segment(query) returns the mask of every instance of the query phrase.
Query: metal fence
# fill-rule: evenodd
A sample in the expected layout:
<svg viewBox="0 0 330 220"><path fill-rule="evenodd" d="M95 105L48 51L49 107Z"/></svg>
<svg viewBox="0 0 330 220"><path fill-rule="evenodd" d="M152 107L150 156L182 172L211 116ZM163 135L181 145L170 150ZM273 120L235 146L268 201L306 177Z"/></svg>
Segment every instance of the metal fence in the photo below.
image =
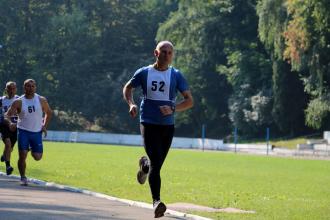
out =
<svg viewBox="0 0 330 220"><path fill-rule="evenodd" d="M268 144L246 144L224 143L221 139L195 138L174 137L171 146L174 148L178 148L202 150L211 150L230 151L244 153L287 156L308 156L317 157L330 156L330 132L324 132L324 138L325 144L319 145L315 143L311 145L312 147L308 149L300 149L298 148L293 150L280 148L274 148ZM143 146L141 135L120 134L108 133L84 132L56 131L48 131L48 136L43 139L48 141L71 142L86 143L109 144L139 146Z"/></svg>

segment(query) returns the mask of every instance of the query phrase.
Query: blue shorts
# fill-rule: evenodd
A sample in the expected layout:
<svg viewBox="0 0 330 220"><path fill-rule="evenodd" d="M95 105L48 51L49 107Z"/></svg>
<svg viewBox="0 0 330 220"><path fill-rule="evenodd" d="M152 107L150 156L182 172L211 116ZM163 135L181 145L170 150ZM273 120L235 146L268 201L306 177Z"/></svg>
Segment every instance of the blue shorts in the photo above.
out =
<svg viewBox="0 0 330 220"><path fill-rule="evenodd" d="M42 135L42 131L38 132L32 132L21 129L18 128L18 147L19 151L28 151L30 148L33 153L43 153Z"/></svg>

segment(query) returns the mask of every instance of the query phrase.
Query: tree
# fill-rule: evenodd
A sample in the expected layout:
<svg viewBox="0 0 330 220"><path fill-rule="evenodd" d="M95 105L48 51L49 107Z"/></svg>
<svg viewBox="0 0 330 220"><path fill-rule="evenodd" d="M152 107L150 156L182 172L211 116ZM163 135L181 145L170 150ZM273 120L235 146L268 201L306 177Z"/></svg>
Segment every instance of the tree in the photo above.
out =
<svg viewBox="0 0 330 220"><path fill-rule="evenodd" d="M176 57L173 65L177 67L184 73L190 84L190 88L196 101L193 109L186 112L178 114L177 123L178 127L185 131L185 135L194 136L199 136L201 131L202 124L206 124L208 128L208 135L212 137L224 136L230 130L228 114L228 98L230 89L225 76L217 73L217 64L225 60L225 55L222 49L223 42L221 38L221 25L226 25L225 22L218 23L221 16L218 11L225 5L224 11L230 10L230 6L226 6L225 3L213 2L203 3L199 1L181 1L177 11L172 13L167 21L162 24L158 30L157 39L168 39L174 42Z"/></svg>
<svg viewBox="0 0 330 220"><path fill-rule="evenodd" d="M307 97L304 92L303 83L298 72L292 71L290 65L284 59L283 52L285 48L285 41L283 33L288 22L289 18L284 0L264 0L258 2L257 10L259 17L259 35L261 40L264 44L271 57L272 65L272 79L273 103L272 115L279 131L283 134L290 135L292 136L303 133L306 129L303 122L304 120L304 111L307 101Z"/></svg>
<svg viewBox="0 0 330 220"><path fill-rule="evenodd" d="M165 19L170 10L177 5L175 1L160 2L155 0L138 1L132 0L125 1L113 0L108 1L76 0L64 0L60 1L18 1L14 2L0 1L0 44L4 46L0 51L0 79L4 81L9 80L14 80L21 84L25 78L36 78L39 92L47 97L51 105L65 120L58 118L52 129L70 128L75 129L89 129L93 126L105 130L115 132L138 132L137 121L127 120L127 107L122 98L121 89L124 83L143 62L152 60L152 53L155 43L155 37L159 22ZM70 117L77 119L77 124L69 120ZM157 8L161 5L161 10Z"/></svg>

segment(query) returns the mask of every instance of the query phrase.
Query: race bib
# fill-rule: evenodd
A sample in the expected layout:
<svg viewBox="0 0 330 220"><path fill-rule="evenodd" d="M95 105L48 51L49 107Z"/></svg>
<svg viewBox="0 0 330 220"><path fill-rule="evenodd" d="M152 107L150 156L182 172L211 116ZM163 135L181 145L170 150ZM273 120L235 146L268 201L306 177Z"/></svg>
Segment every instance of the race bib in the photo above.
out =
<svg viewBox="0 0 330 220"><path fill-rule="evenodd" d="M169 95L170 91L171 72L171 68L170 68L166 71L161 72L157 71L153 68L151 68L148 73L147 84L147 99L156 100L167 101L171 100L170 99Z"/></svg>

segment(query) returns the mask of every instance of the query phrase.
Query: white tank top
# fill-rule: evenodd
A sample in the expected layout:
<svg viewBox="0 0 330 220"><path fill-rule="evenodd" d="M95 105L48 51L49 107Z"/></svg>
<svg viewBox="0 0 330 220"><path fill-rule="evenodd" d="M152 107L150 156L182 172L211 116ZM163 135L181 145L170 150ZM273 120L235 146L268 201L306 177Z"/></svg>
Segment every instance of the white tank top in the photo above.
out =
<svg viewBox="0 0 330 220"><path fill-rule="evenodd" d="M5 96L2 97L2 103L3 111L6 112L7 112L9 108L13 102L15 100L19 98L19 97L20 96L16 95L10 99Z"/></svg>
<svg viewBox="0 0 330 220"><path fill-rule="evenodd" d="M17 126L18 128L32 132L40 132L42 128L43 122L43 114L42 107L40 101L39 95L34 93L34 97L31 99L26 99L24 94L18 99L22 100L22 104L21 111L18 115L18 121Z"/></svg>
<svg viewBox="0 0 330 220"><path fill-rule="evenodd" d="M3 110L2 108L3 113L7 112L10 107L14 101L15 100L19 98L19 97L20 96L16 95L10 99L5 96L2 97L2 106ZM11 121L15 123L17 123L17 115L16 115L12 117L11 116Z"/></svg>

